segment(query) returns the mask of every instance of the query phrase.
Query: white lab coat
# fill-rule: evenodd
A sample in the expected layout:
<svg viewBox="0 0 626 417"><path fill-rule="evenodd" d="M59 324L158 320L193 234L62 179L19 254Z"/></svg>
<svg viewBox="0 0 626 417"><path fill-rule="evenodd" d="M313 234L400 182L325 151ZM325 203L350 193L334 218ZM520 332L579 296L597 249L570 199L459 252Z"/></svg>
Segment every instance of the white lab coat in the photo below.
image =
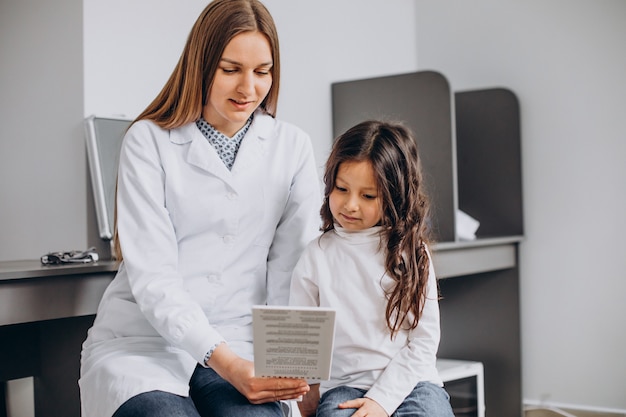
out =
<svg viewBox="0 0 626 417"><path fill-rule="evenodd" d="M251 306L255 304L287 304L292 269L307 242L318 235L320 198L319 180L309 137L298 128L257 111L238 153L231 172L227 169L212 146L193 123L171 130L163 130L147 120L135 123L127 133L121 150L118 185L118 230L124 257L116 276L104 294L94 323L83 346L80 378L82 417L109 417L126 400L142 392L161 390L187 396L189 378L210 347L223 340L239 355L252 360Z"/></svg>

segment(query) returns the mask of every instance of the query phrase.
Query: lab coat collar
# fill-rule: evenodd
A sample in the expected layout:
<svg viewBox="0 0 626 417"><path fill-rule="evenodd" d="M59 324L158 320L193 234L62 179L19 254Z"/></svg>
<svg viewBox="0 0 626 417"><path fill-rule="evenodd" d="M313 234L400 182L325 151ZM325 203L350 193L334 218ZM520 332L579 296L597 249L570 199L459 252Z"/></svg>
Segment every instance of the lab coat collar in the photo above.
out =
<svg viewBox="0 0 626 417"><path fill-rule="evenodd" d="M266 153L265 142L273 136L275 122L274 118L258 110L255 114L251 125L245 137L237 154L232 170L227 169L215 150L193 122L170 131L170 141L175 144L182 145L190 143L189 151L186 157L188 163L195 166L220 178L226 182L230 182L236 175L254 167L260 160L262 155Z"/></svg>

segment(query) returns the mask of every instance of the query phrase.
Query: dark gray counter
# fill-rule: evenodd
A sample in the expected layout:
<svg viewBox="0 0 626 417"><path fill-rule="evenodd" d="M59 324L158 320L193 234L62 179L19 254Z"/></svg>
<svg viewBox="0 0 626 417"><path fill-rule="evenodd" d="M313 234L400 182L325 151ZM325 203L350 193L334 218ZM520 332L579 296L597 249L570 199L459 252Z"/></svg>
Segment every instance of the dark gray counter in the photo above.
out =
<svg viewBox="0 0 626 417"><path fill-rule="evenodd" d="M45 266L37 260L0 262L0 378L3 381L30 376L34 377L35 415L40 416L78 417L80 413L78 385L81 346L92 323L102 295L116 273L117 263L110 261L77 265ZM503 377L520 374L519 312L517 251L521 236L511 236L464 242L444 242L432 245L432 255L443 298L440 302L442 322L442 339L439 356L446 358L482 361L485 366L487 392L497 392ZM513 378L511 384L515 387L499 394L515 410L519 402L520 378Z"/></svg>
<svg viewBox="0 0 626 417"><path fill-rule="evenodd" d="M38 260L0 261L0 417L5 417L4 381L32 376L35 412L36 416L57 417L80 416L79 392L77 382L79 375L81 346L92 323L102 294L115 275L117 264L109 260L92 264L45 266Z"/></svg>
<svg viewBox="0 0 626 417"><path fill-rule="evenodd" d="M116 262L110 261L103 261L92 264L66 265L43 265L37 260L25 260L21 261L6 261L0 262L0 326L54 319L83 316L95 314L100 299L106 287L114 276L117 266Z"/></svg>

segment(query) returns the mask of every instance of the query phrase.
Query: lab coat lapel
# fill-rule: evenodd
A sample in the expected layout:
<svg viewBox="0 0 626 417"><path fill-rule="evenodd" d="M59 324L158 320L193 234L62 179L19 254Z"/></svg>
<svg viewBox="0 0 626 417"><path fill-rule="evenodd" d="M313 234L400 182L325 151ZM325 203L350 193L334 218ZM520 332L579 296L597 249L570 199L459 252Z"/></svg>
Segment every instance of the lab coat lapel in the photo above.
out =
<svg viewBox="0 0 626 417"><path fill-rule="evenodd" d="M266 141L269 137L272 130L274 119L261 113L257 112L249 129L241 144L233 165L232 172L235 176L253 168L261 161L262 157L266 152Z"/></svg>
<svg viewBox="0 0 626 417"><path fill-rule="evenodd" d="M170 141L174 143L183 145L189 143L189 148L186 156L186 160L189 164L197 167L219 178L228 183L232 180L232 174L226 167L214 148L200 131L194 123L190 123L179 128L171 130Z"/></svg>
<svg viewBox="0 0 626 417"><path fill-rule="evenodd" d="M170 141L177 144L184 144L189 143L189 149L186 158L187 162L221 179L225 182L232 185L234 177L253 168L259 163L266 152L266 141L272 137L275 123L274 118L257 110L249 130L242 142L231 171L226 167L214 148L203 135L194 123L190 123L179 128L171 130Z"/></svg>

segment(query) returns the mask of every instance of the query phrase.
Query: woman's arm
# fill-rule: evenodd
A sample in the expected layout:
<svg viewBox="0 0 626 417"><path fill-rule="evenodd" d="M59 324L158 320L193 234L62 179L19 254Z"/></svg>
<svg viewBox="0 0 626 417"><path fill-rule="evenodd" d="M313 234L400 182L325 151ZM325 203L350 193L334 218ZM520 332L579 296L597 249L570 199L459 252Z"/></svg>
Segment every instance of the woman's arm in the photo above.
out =
<svg viewBox="0 0 626 417"><path fill-rule="evenodd" d="M139 121L131 126L124 139L120 154L117 195L117 227L130 287L134 300L154 329L171 344L188 352L196 361L201 362L209 348L224 339L210 324L202 308L189 292L184 288L183 279L179 271L179 249L176 233L165 200L166 167L162 159L171 156L164 145L168 143L169 131L162 130L151 122Z"/></svg>
<svg viewBox="0 0 626 417"><path fill-rule="evenodd" d="M289 152L284 153L283 158L287 158L294 165L288 199L277 227L268 257L267 270L267 305L285 305L288 301L292 271L304 248L313 238L319 234L320 220L319 209L321 205L321 195L319 178L315 164L312 146L309 137L300 131L298 146L293 148L288 148ZM295 138L288 138L295 142Z"/></svg>

